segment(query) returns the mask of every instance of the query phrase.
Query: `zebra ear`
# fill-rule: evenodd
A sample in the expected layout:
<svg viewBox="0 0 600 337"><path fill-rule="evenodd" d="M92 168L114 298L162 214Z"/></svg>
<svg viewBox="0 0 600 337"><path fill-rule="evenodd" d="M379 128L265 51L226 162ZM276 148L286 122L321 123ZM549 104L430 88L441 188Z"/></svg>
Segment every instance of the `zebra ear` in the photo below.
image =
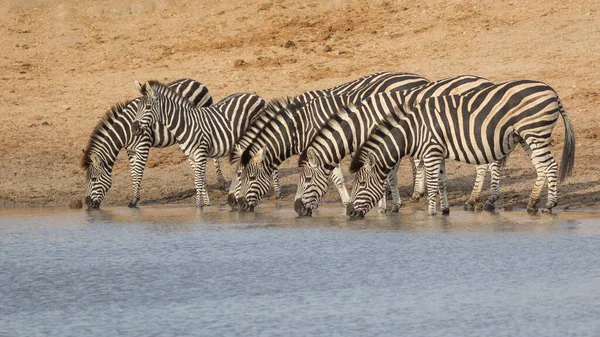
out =
<svg viewBox="0 0 600 337"><path fill-rule="evenodd" d="M146 82L145 88L146 92L150 97L155 98L155 95L153 90L151 86L147 83Z"/></svg>
<svg viewBox="0 0 600 337"><path fill-rule="evenodd" d="M312 148L308 148L307 151L307 155L308 163L311 167L315 168L318 167L319 161L317 156L315 152Z"/></svg>
<svg viewBox="0 0 600 337"><path fill-rule="evenodd" d="M263 161L264 157L264 148L261 148L252 158L252 160L254 164L258 164Z"/></svg>
<svg viewBox="0 0 600 337"><path fill-rule="evenodd" d="M365 168L370 171L375 167L376 163L376 158L374 154L373 153L369 153L366 158L365 163Z"/></svg>
<svg viewBox="0 0 600 337"><path fill-rule="evenodd" d="M143 95L145 95L145 85L143 85L139 82L136 80L135 79L134 84L136 89Z"/></svg>

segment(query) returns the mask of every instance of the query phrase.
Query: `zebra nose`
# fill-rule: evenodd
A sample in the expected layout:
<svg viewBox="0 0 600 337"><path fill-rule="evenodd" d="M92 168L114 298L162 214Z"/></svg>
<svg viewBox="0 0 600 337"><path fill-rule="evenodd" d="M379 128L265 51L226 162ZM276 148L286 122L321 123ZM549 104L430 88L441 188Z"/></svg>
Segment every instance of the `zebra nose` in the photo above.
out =
<svg viewBox="0 0 600 337"><path fill-rule="evenodd" d="M237 199L238 205L240 209L245 209L247 206L247 201L245 197L242 197Z"/></svg>
<svg viewBox="0 0 600 337"><path fill-rule="evenodd" d="M238 202L233 193L229 193L231 194L228 194L228 200L227 198L228 203L232 209L233 210L237 210L238 208Z"/></svg>
<svg viewBox="0 0 600 337"><path fill-rule="evenodd" d="M305 207L305 206L301 199L296 199L294 202L294 209L296 213L300 216L312 216L312 210Z"/></svg>
<svg viewBox="0 0 600 337"><path fill-rule="evenodd" d="M355 208L353 203L349 203L346 208L346 215L352 218L363 218L363 214L362 213L357 211Z"/></svg>
<svg viewBox="0 0 600 337"><path fill-rule="evenodd" d="M99 208L100 204L100 202L96 200L91 200L93 199L89 196L86 196L85 201L88 206L89 209L95 209Z"/></svg>

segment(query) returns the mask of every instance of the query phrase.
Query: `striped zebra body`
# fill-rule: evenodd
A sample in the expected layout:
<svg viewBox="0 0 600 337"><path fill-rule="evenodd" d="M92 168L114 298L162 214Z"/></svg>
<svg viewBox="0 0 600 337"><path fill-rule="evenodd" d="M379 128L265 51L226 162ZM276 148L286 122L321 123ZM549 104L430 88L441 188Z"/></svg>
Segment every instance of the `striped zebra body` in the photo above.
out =
<svg viewBox="0 0 600 337"><path fill-rule="evenodd" d="M238 162L236 173L233 177L228 196L228 203L234 210L238 210L238 200L242 186L240 182L241 175L246 165L242 165L239 161L239 155L259 137L259 134L271 120L284 110L278 110L274 106L275 110L260 116L251 125L242 139L236 144L236 148L232 154L230 159L232 164ZM287 101L300 106L305 105L317 98L328 96L337 95L352 92L374 81L378 81L383 77L388 77L390 73L386 72L377 72L337 86L332 88L320 90L308 91ZM342 172L338 168L333 175L334 183L343 196L344 190ZM253 163L249 163L246 173L263 173ZM273 180L279 182L278 170L273 170ZM275 197L277 200L280 196L280 191L275 188ZM419 78L415 78L415 87L422 80ZM259 179L264 178L264 175L258 175ZM268 192L265 189L264 193Z"/></svg>
<svg viewBox="0 0 600 337"><path fill-rule="evenodd" d="M240 150L231 154L232 163L239 159L241 164L239 202L242 209L253 209L258 203L267 190L267 180L271 172L289 157L301 153L308 144L314 135L324 124L328 119L342 107L350 103L356 103L367 97L379 92L410 89L429 82L425 79L415 74L397 73L383 73L373 76L369 82L347 93L331 95L314 99L307 104L300 104L290 99L286 100L276 100L270 103L265 118L255 125L258 126L240 141ZM344 205L347 201L348 197L343 180L343 175L338 166L332 174L332 179L340 192Z"/></svg>
<svg viewBox="0 0 600 337"><path fill-rule="evenodd" d="M142 86L136 82L142 96L138 109L139 132L143 132L156 122L163 124L175 137L180 147L188 159L194 171L196 192L196 203L198 207L209 206L210 202L206 188L205 173L206 159L223 157L229 155L233 148L233 144L239 139L246 130L252 119L259 115L265 106L265 100L254 94L234 94L207 108L196 108L180 95L170 90L159 82L151 81Z"/></svg>
<svg viewBox="0 0 600 337"><path fill-rule="evenodd" d="M548 181L548 199L544 211L550 211L557 203L557 182L570 175L574 164L575 138L572 124L555 91L546 84L534 81L520 80L495 85L465 96L446 96L429 98L412 108L403 105L397 115L393 114L375 129L353 159L350 171L356 172L355 183L347 213L350 217L362 217L383 194L382 183L388 173L405 154L423 159L427 178L429 214L436 215L436 204L438 175L446 157L470 164L484 164L500 160L508 155L522 141L538 174L533 188L527 208L530 213L537 213L537 204L544 182ZM560 174L556 175L559 168L550 151L551 132L561 115L565 125L565 136Z"/></svg>
<svg viewBox="0 0 600 337"><path fill-rule="evenodd" d="M91 135L82 160L82 166L86 171L86 204L91 208L98 208L112 184L112 170L119 152L122 148L126 149L132 181L132 198L129 203L129 207L135 207L140 199L140 186L145 166L151 147L167 147L176 144L174 136L161 124L154 124L151 131L138 136L134 134L134 121L139 102L139 98L127 102L115 104L105 115L95 128ZM202 83L189 79L179 79L169 84L170 89L179 92L195 106L207 106L212 104L212 98L208 90ZM225 182L218 161L214 160L219 181L224 187Z"/></svg>
<svg viewBox="0 0 600 337"><path fill-rule="evenodd" d="M399 105L405 104L412 106L425 99L436 96L465 94L493 85L489 80L480 77L467 75L436 81L408 91L385 92L370 96L363 100L355 107L344 108L338 114L334 114L314 137L299 159L299 165L302 169L299 179L296 197L294 205L296 212L300 215L308 215L317 207L320 200L328 188L327 180L332 171L346 156L355 152L365 141L373 128L379 123L397 110ZM400 199L396 181L397 171L395 167L387 177L387 182L391 189L394 201L392 211L397 212L400 206ZM380 200L379 206L381 214L386 212L385 197ZM487 171L487 165L484 165L484 176ZM418 163L420 159L414 159Z"/></svg>

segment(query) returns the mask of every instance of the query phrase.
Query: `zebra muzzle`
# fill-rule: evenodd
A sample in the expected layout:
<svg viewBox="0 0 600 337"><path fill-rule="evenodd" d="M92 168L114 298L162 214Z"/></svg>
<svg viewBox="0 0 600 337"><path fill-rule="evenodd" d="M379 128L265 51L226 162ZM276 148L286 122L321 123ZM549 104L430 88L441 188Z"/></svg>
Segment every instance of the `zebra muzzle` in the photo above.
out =
<svg viewBox="0 0 600 337"><path fill-rule="evenodd" d="M310 208L305 206L301 199L296 199L294 202L294 209L298 216L312 216L312 209Z"/></svg>
<svg viewBox="0 0 600 337"><path fill-rule="evenodd" d="M349 203L347 206L346 211L347 216L353 219L363 219L364 217L364 213L358 210L356 210L353 203Z"/></svg>
<svg viewBox="0 0 600 337"><path fill-rule="evenodd" d="M100 202L96 200L93 200L90 196L86 196L85 201L85 202L88 207L88 209L98 209L100 205Z"/></svg>

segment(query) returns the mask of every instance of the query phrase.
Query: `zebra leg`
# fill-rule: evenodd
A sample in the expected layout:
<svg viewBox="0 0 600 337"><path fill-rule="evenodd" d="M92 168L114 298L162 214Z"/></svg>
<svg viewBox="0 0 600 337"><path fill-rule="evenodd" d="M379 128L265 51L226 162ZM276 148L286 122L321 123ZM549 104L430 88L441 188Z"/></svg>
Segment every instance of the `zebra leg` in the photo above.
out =
<svg viewBox="0 0 600 337"><path fill-rule="evenodd" d="M483 207L484 210L490 212L495 212L495 202L499 199L500 195L499 187L500 185L500 174L501 166L499 161L494 162L489 164L490 176L491 174L490 181L490 189L489 193L488 198Z"/></svg>
<svg viewBox="0 0 600 337"><path fill-rule="evenodd" d="M539 147L535 150L527 143L521 140L520 144L522 147L530 156L538 174L538 180L540 173L540 168L543 169L543 174L548 182L547 202L543 211L544 212L550 213L557 204L557 188L558 166L553 156L550 151L550 146ZM529 206L532 202L531 197L528 206L528 213L535 213L537 210L536 204L538 203L536 199L531 211ZM534 190L537 185L537 179L534 188ZM540 194L538 191L537 195L538 199ZM534 195L534 191L532 191L532 195ZM541 188L543 187L543 182Z"/></svg>
<svg viewBox="0 0 600 337"><path fill-rule="evenodd" d="M537 205L542 189L547 177L548 181L548 198L544 212L551 212L552 208L557 204L557 177L558 167L550 151L549 146L541 146L534 149L529 143L529 147L531 154L532 162L536 170L537 176L530 198L527 208L527 213L532 214L537 213Z"/></svg>
<svg viewBox="0 0 600 337"><path fill-rule="evenodd" d="M437 199L439 188L439 176L440 168L443 158L430 158L428 162L424 162L426 181L427 185L428 199L428 215L437 215Z"/></svg>
<svg viewBox="0 0 600 337"><path fill-rule="evenodd" d="M484 183L488 168L488 164L482 164L476 166L476 177L474 185L470 196L465 203L464 208L465 211L474 211L475 205L478 201L480 197Z"/></svg>
<svg viewBox="0 0 600 337"><path fill-rule="evenodd" d="M378 213L381 214L385 214L387 211L387 198L384 192L384 196L378 201ZM388 184L389 186L389 179L386 178L384 181L384 191L387 187Z"/></svg>
<svg viewBox="0 0 600 337"><path fill-rule="evenodd" d="M219 160L218 158L214 158L213 160L216 171L219 188L223 190L226 190L226 182L221 169Z"/></svg>
<svg viewBox="0 0 600 337"><path fill-rule="evenodd" d="M132 208L136 207L140 199L140 187L144 169L146 164L149 153L149 146L145 147L139 147L133 150L127 150L127 154L129 158L129 164L130 172L132 180L132 197L128 205L128 207Z"/></svg>
<svg viewBox="0 0 600 337"><path fill-rule="evenodd" d="M440 196L440 204L443 215L449 215L450 211L449 208L449 204L447 194L446 172L445 165L445 160L442 160L440 167L440 170L438 185Z"/></svg>
<svg viewBox="0 0 600 337"><path fill-rule="evenodd" d="M425 173L423 161L422 159L415 158L411 158L412 169L413 175L413 193L411 197L411 201L416 202L424 195L425 191Z"/></svg>
<svg viewBox="0 0 600 337"><path fill-rule="evenodd" d="M392 170L388 176L388 184L389 184L392 196L392 200L393 204L392 208L392 212L397 213L402 205L402 203L398 187L397 176L397 172L400 161Z"/></svg>
<svg viewBox="0 0 600 337"><path fill-rule="evenodd" d="M278 170L274 170L272 174L273 184L275 199L280 199L281 197L281 188L279 178Z"/></svg>
<svg viewBox="0 0 600 337"><path fill-rule="evenodd" d="M191 160L190 158L190 163L194 171L194 175L196 191L196 206L199 207L210 206L210 199L209 201L206 185L205 175L206 163L206 155L202 154L197 154Z"/></svg>
<svg viewBox="0 0 600 337"><path fill-rule="evenodd" d="M344 207L345 207L349 204L350 198L344 182L343 172L342 171L339 165L337 165L333 170L330 176L331 181L332 181L338 190Z"/></svg>

